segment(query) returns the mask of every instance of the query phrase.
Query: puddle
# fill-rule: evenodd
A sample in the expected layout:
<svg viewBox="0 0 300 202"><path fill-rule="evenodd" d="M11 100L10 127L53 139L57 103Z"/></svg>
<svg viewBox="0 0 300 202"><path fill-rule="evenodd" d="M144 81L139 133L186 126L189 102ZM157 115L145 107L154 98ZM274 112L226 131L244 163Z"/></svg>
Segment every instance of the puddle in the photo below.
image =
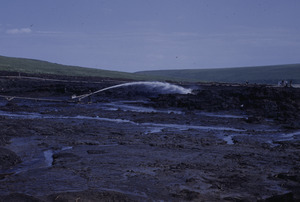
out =
<svg viewBox="0 0 300 202"><path fill-rule="evenodd" d="M48 167L52 166L53 160L53 151L51 150L47 150L43 152L45 160L45 162L47 166Z"/></svg>
<svg viewBox="0 0 300 202"><path fill-rule="evenodd" d="M300 131L298 131L290 133L280 133L280 131L276 130L256 130L254 131L259 132L256 134L241 134L227 135L223 135L219 138L221 138L227 142L227 144L234 144L233 138L235 137L239 140L237 141L246 142L253 142L251 141L258 143L266 143L270 145L272 147L281 146L280 142L300 140ZM268 132L266 133L259 133L260 132Z"/></svg>
<svg viewBox="0 0 300 202"><path fill-rule="evenodd" d="M196 114L209 117L225 118L240 119L247 118L247 116L246 115L242 116L244 115L238 115L222 114L217 114L205 112L201 112Z"/></svg>
<svg viewBox="0 0 300 202"><path fill-rule="evenodd" d="M138 124L134 122L129 120L123 119L113 119L109 118L97 117L99 116L93 117L83 116L77 115L79 116L72 117L68 117L62 116L56 117L54 118L67 119L78 119L93 120L105 121L112 122L121 123L125 123Z"/></svg>
<svg viewBox="0 0 300 202"><path fill-rule="evenodd" d="M59 116L47 115L36 113L12 113L8 112L0 111L0 115L5 116L7 116L11 118L15 118L36 119L74 119L91 120L95 120L112 122L121 123L129 123L131 124L145 126L154 127L154 128L150 130L160 130L164 128L173 128L181 130L195 129L200 130L215 130L228 131L241 132L246 130L233 128L226 127L204 126L187 125L173 124L148 123L137 123L129 120L123 119L115 119L99 117L98 116L94 117L82 116L80 115L72 117L70 116Z"/></svg>
<svg viewBox="0 0 300 202"><path fill-rule="evenodd" d="M82 116L80 115L72 117L73 116L61 116L49 115L37 113L31 113L23 112L13 113L4 111L0 111L0 115L3 116L9 117L10 118L29 119L79 119L94 120L107 121L111 122L124 123L129 123L136 124L136 123L129 120L123 119L116 119L97 117L99 116L94 117Z"/></svg>
<svg viewBox="0 0 300 202"><path fill-rule="evenodd" d="M0 111L0 115L3 116L5 116L11 118L16 118L31 119L35 119L44 118L44 116L43 115L38 113L22 112L15 112L15 113L4 111Z"/></svg>
<svg viewBox="0 0 300 202"><path fill-rule="evenodd" d="M62 151L69 150L73 148L72 146L64 146L66 147L62 147L61 151L62 149Z"/></svg>
<svg viewBox="0 0 300 202"><path fill-rule="evenodd" d="M278 142L285 141L289 141L297 139L300 139L300 131L296 131L298 132L288 133L282 134L277 137L280 138L274 141Z"/></svg>
<svg viewBox="0 0 300 202"><path fill-rule="evenodd" d="M262 143L266 143L273 147L279 146L280 144L279 142L289 141L300 140L300 131L298 131L290 133L278 133L280 131L276 130L254 130L257 132L269 132L268 134L264 133L258 134L252 135L254 134L248 135L250 134L219 134L218 137L223 140L228 144L230 145L235 144L233 138L236 137L241 141L252 141L251 138L254 141L257 141ZM273 133L276 132L278 132L277 133Z"/></svg>
<svg viewBox="0 0 300 202"><path fill-rule="evenodd" d="M297 132L287 133L275 134L275 133L268 135L260 135L259 137L261 140L261 142L264 142L268 144L272 147L280 146L280 142L290 141L299 140L300 140L300 131L295 131Z"/></svg>
<svg viewBox="0 0 300 202"><path fill-rule="evenodd" d="M226 136L223 138L224 142L225 140L228 145L233 145L234 144L233 137L235 136L229 135L227 136Z"/></svg>
<svg viewBox="0 0 300 202"><path fill-rule="evenodd" d="M243 132L247 130L233 128L225 127L206 126L201 126L189 125L171 124L166 124L148 123L141 123L140 125L148 126L152 127L150 126L156 127L152 130L158 130L166 128L173 128L181 130L195 129L198 130L213 130L226 131Z"/></svg>
<svg viewBox="0 0 300 202"><path fill-rule="evenodd" d="M271 148L276 147L281 145L277 143L274 143L272 140L269 140L265 142L271 146L269 147L273 147Z"/></svg>
<svg viewBox="0 0 300 202"><path fill-rule="evenodd" d="M136 106L127 104L125 103L137 103L135 102L130 102L124 101L126 102L120 102L108 103L101 105L103 106L105 106L101 108L105 110L114 111L121 110L126 112L127 111L133 112L148 113L165 113L169 114L171 113L178 114L182 114L183 112L176 110L161 110L155 109L151 107Z"/></svg>
<svg viewBox="0 0 300 202"><path fill-rule="evenodd" d="M22 162L14 168L12 169L6 170L5 173L12 173L16 174L23 173L28 171L37 169L48 168L52 166L53 160L53 155L55 152L59 152L60 150L45 149L38 146L43 142L43 140L37 137L20 137L16 138L13 138L10 140L10 144L5 147L10 150L13 151L21 158ZM69 146L65 146L61 148L61 151L66 150L72 149L73 148Z"/></svg>
<svg viewBox="0 0 300 202"><path fill-rule="evenodd" d="M150 130L147 130L144 134L148 135L147 134L155 133L159 133L163 131L164 127L152 127L154 128L150 128Z"/></svg>

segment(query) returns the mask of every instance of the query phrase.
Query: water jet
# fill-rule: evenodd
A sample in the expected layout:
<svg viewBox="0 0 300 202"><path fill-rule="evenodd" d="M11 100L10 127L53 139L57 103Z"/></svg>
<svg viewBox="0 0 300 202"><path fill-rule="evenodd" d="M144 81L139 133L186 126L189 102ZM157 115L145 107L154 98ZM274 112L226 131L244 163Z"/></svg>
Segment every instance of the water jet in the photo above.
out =
<svg viewBox="0 0 300 202"><path fill-rule="evenodd" d="M155 90L159 89L160 93L169 93L187 94L192 93L192 90L187 88L182 87L177 85L164 82L152 81L141 81L137 82L132 82L121 84L116 85L101 89L90 93L77 96L76 95L72 96L72 99L77 99L77 97L79 101L85 98L98 93L108 90L116 88L124 87L129 86L140 85L148 87L151 90Z"/></svg>

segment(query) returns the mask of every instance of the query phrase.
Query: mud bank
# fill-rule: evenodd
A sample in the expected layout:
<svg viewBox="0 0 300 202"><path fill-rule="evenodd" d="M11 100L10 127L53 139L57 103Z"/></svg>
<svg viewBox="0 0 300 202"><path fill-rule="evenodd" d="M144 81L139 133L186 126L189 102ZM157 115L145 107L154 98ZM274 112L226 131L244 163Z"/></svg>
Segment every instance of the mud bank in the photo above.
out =
<svg viewBox="0 0 300 202"><path fill-rule="evenodd" d="M299 153L300 143L299 110L299 89L275 88L263 86L220 86L189 84L184 87L194 87L193 94L182 95L178 94L162 94L150 92L145 87L131 86L105 91L79 102L56 102L15 99L9 100L0 97L0 201L171 201L235 201L284 200L295 201L300 199ZM1 94L8 96L21 96L69 101L73 94L80 95L122 83L121 81L109 80L76 83L72 82L74 78L62 78L66 81L39 81L27 79L15 79L1 78Z"/></svg>

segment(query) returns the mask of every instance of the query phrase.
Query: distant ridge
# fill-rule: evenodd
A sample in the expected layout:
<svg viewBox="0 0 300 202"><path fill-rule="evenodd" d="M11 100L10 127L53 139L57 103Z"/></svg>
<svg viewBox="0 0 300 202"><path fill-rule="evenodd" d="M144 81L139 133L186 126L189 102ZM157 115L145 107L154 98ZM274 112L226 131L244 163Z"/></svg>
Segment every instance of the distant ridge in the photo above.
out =
<svg viewBox="0 0 300 202"><path fill-rule="evenodd" d="M76 66L63 65L40 60L20 58L12 57L0 56L0 71L7 71L24 73L35 74L50 74L54 75L77 76L89 76L93 77L116 78L121 79L144 80L151 80L150 76L146 76L130 73L114 71L104 70L92 68L88 68Z"/></svg>
<svg viewBox="0 0 300 202"><path fill-rule="evenodd" d="M294 83L300 84L300 64L275 65L265 66L243 67L211 69L191 69L169 70L141 71L134 73L129 73L117 71L113 71L91 68L58 64L40 60L20 58L12 57L0 56L0 71L5 71L35 74L49 74L54 75L77 76L84 76L108 78L135 80L155 80L162 81L166 80L173 81L200 82L216 82L239 83L244 83L247 81L251 83L274 84L281 80L290 80Z"/></svg>
<svg viewBox="0 0 300 202"><path fill-rule="evenodd" d="M276 65L264 66L244 67L230 68L208 69L191 69L169 70L143 71L137 72L135 73L140 75L155 76L160 75L158 76L167 77L172 80L176 80L196 82L221 82L240 83L244 83L247 81L253 83L271 84L275 84L281 80L292 80L293 83L300 83L300 64L288 64L286 65Z"/></svg>

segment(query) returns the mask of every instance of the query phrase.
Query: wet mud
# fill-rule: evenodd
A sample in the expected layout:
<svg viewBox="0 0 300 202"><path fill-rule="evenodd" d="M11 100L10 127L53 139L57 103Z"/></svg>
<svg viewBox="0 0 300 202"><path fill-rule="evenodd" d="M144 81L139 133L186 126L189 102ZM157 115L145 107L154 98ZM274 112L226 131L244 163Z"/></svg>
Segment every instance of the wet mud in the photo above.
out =
<svg viewBox="0 0 300 202"><path fill-rule="evenodd" d="M250 86L222 84L180 84L184 87L193 89L192 94L170 94L145 86L128 86L110 89L80 100L70 99L74 94L78 95L90 93L108 87L128 82L107 79L62 77L54 78L40 74L40 80L27 78L3 77L3 72L0 81L0 184L0 201L285 201L300 201L300 156L300 127L299 120L300 93L299 89L254 85ZM26 97L37 99L23 99L15 97Z"/></svg>

